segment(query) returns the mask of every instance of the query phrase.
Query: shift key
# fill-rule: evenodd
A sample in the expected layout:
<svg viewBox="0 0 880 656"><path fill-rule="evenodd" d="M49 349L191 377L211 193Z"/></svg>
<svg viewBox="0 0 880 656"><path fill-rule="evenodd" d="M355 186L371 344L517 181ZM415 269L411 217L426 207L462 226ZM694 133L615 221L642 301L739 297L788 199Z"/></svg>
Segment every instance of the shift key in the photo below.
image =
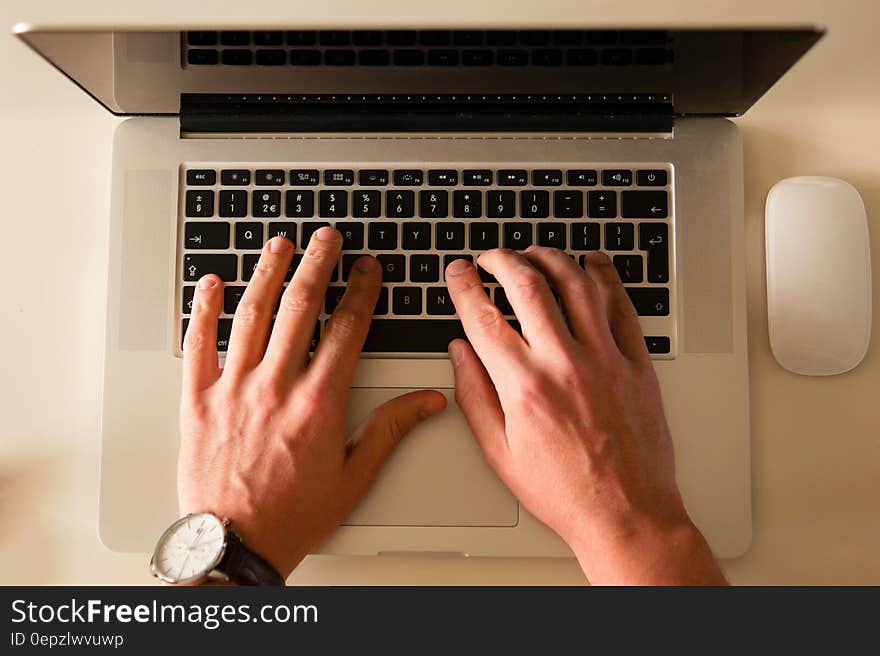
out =
<svg viewBox="0 0 880 656"><path fill-rule="evenodd" d="M238 275L238 256L234 254L188 254L184 256L183 270L183 280L188 281L197 281L203 276L210 273L216 274L225 282L237 281Z"/></svg>

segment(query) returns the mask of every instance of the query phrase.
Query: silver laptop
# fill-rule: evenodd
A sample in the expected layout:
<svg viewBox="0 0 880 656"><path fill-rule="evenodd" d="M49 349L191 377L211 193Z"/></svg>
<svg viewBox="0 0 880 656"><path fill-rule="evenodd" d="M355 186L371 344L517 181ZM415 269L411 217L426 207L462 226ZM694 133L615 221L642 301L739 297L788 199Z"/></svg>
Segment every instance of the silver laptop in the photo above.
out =
<svg viewBox="0 0 880 656"><path fill-rule="evenodd" d="M720 558L745 552L751 536L749 416L743 225L743 166L740 134L728 117L744 113L822 34L814 28L743 30L592 30L560 25L559 29L301 30L293 28L156 31L71 30L16 26L19 37L109 110L122 117L114 142L102 423L100 537L113 550L146 552L177 511L175 482L182 341L196 280L211 271L227 283L217 346L225 351L235 309L266 239L284 233L302 250L318 226L332 224L343 232L346 245L313 337L315 341L344 288L350 264L361 253L377 254L384 268L384 286L347 410L352 425L379 403L410 388L440 388L453 401L447 343L463 333L443 283L444 264L495 247L557 246L578 259L594 248L611 254L636 308L659 376L675 445L678 478L688 510ZM393 455L369 494L321 550L328 554L426 553L490 556L567 556L565 544L527 513L485 464L454 401L447 411L415 431ZM516 325L503 290L486 274L486 290Z"/></svg>

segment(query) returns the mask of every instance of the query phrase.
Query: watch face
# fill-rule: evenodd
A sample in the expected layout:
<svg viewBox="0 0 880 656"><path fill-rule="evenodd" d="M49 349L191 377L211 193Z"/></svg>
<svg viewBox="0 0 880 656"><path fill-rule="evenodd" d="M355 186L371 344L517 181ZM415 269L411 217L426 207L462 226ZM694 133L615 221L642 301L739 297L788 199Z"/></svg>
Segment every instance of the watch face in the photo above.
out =
<svg viewBox="0 0 880 656"><path fill-rule="evenodd" d="M167 529L159 540L153 555L152 567L157 576L164 581L172 583L185 583L195 581L208 575L216 566L222 558L225 547L225 530L221 520L209 513L189 515L180 519Z"/></svg>

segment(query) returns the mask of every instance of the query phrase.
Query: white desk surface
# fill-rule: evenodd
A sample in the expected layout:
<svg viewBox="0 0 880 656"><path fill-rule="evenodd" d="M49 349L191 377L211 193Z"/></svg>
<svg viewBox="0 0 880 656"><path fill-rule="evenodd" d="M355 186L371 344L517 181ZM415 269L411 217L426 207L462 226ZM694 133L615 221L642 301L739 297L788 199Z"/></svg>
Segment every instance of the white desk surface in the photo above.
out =
<svg viewBox="0 0 880 656"><path fill-rule="evenodd" d="M3 282L0 322L0 584L149 583L145 556L116 554L104 549L97 537L99 387L104 315L111 142L117 120L4 31L17 21L92 24L151 24L263 22L289 24L302 19L302 4L267 0L228 4L222 12L192 0L152 0L148 2L5 0L0 7L0 266ZM723 564L732 582L743 584L880 584L880 321L875 321L874 346L857 371L830 379L811 379L787 373L773 361L767 337L763 255L763 204L768 189L781 178L809 174L838 176L850 181L862 193L871 223L875 307L880 307L880 220L880 6L873 0L744 0L727 2L671 0L645 3L639 24L710 25L822 23L830 30L825 38L739 122L745 139L746 218L753 452L754 542L746 556ZM324 558L309 557L294 574L294 583L326 584L576 584L584 581L574 560L407 558ZM574 0L558 2L559 11L547 13L547 3L493 1L447 0L441 13L431 11L432 2L349 2L308 3L314 22L381 23L425 21L469 14L483 22L501 14L510 21L540 18L633 26L634 2Z"/></svg>

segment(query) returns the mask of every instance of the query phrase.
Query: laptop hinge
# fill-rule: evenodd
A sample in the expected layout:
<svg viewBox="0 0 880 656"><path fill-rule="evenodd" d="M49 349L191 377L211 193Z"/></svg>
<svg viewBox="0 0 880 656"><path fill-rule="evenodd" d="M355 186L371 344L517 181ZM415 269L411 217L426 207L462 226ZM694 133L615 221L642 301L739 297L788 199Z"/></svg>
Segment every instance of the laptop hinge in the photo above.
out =
<svg viewBox="0 0 880 656"><path fill-rule="evenodd" d="M419 95L273 95L181 94L180 124L182 134L263 133L530 133L630 132L661 133L672 131L673 115L671 94L516 95L433 94Z"/></svg>

